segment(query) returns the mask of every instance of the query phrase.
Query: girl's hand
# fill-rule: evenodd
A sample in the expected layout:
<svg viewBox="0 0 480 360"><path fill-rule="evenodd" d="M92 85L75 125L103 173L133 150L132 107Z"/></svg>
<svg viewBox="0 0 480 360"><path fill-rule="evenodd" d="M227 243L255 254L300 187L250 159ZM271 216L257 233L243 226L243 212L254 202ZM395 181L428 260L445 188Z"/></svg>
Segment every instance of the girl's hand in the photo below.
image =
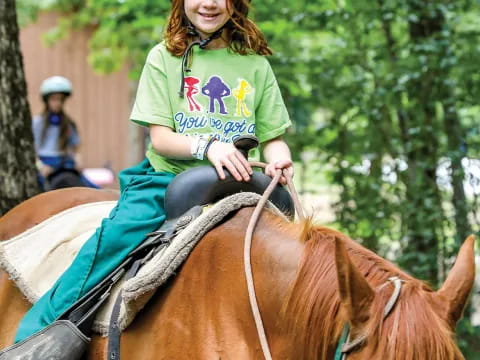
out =
<svg viewBox="0 0 480 360"><path fill-rule="evenodd" d="M55 169L52 167L45 164L42 164L40 168L40 174L45 178L46 178L51 174L53 173Z"/></svg>
<svg viewBox="0 0 480 360"><path fill-rule="evenodd" d="M208 159L216 169L217 173L221 180L225 180L225 173L223 168L224 166L237 181L249 181L253 172L249 163L237 148L232 144L218 141L214 141L210 146L206 155Z"/></svg>
<svg viewBox="0 0 480 360"><path fill-rule="evenodd" d="M276 170L281 169L283 169L292 179L294 174L293 164L291 160L289 159L285 159L287 160L278 160L270 163L266 166L265 170L265 174L273 178L276 174ZM282 175L279 180L279 181L282 185L286 185L287 183L286 176Z"/></svg>

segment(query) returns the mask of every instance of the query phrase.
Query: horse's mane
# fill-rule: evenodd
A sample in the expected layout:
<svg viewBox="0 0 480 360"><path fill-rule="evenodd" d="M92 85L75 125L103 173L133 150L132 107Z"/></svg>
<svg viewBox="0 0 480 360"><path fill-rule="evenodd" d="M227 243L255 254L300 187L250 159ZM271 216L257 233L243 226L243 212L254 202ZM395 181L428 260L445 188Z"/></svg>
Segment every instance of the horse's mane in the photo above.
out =
<svg viewBox="0 0 480 360"><path fill-rule="evenodd" d="M391 360L395 359L410 360L430 359L443 360L464 359L453 339L453 333L446 321L440 318L442 311L440 303L435 299L433 290L425 284L402 271L389 262L373 253L339 232L325 227L313 226L311 222L306 220L301 238L305 245L304 253L297 272L297 276L284 307L284 315L288 331L294 332L299 346L294 346L295 358L302 359L322 359L333 358L332 341L339 338L347 318L341 309L338 291L335 257L335 241L342 241L347 249L350 259L365 277L376 294L371 310L371 320L366 331L368 335L366 346L370 349L372 359ZM398 276L405 281L401 290L401 294L392 313L383 321L384 308L393 291L393 286L389 285L388 277Z"/></svg>

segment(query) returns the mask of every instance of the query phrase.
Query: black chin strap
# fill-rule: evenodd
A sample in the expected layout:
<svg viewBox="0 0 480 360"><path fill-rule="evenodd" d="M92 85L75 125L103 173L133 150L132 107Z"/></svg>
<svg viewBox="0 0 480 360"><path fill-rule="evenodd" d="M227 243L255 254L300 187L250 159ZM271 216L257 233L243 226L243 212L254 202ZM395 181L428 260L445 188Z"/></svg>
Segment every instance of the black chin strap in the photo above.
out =
<svg viewBox="0 0 480 360"><path fill-rule="evenodd" d="M201 39L199 34L193 25L190 23L188 26L188 35L198 36L198 39L189 44L187 48L182 57L181 82L180 88L179 95L182 99L184 96L184 83L185 73L191 72L191 70L188 66L189 61L193 47L193 46L198 45L201 49L205 49L208 44L212 41L220 37L223 30L223 26L208 37L204 39Z"/></svg>

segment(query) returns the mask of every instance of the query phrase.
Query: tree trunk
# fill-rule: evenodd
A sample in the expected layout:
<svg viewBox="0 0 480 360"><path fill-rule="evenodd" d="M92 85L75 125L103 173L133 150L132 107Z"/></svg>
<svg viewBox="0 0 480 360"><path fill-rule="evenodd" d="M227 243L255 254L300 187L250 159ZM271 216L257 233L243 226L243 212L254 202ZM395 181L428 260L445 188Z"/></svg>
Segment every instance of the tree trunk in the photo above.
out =
<svg viewBox="0 0 480 360"><path fill-rule="evenodd" d="M35 164L35 158L31 125L31 117L28 103L22 56L20 50L18 26L17 22L15 0L1 0L0 5L0 216L16 205L39 192Z"/></svg>
<svg viewBox="0 0 480 360"><path fill-rule="evenodd" d="M403 219L406 230L406 242L400 263L415 274L434 284L438 282L438 263L439 245L443 236L442 224L444 217L440 193L436 179L436 171L440 157L438 140L434 133L439 129L435 109L435 103L446 101L438 93L436 79L443 76L442 69L438 66L442 51L439 47L435 52L428 52L423 45L436 40L445 22L443 14L437 9L433 12L422 3L411 0L409 4L409 12L414 15L409 22L410 40L417 55L423 55L431 59L431 63L427 71L421 72L418 78L411 80L407 89L409 99L411 103L409 109L405 109L406 116L401 120L406 121L402 130L405 153L408 164L408 171L405 179L407 203L411 205L409 209L404 215Z"/></svg>
<svg viewBox="0 0 480 360"><path fill-rule="evenodd" d="M454 255L462 243L471 232L472 228L468 218L469 207L464 188L465 173L462 164L462 159L467 157L467 150L465 142L466 137L463 130L456 110L454 100L453 89L446 94L447 101L444 104L445 111L444 122L445 133L447 134L449 157L451 161L451 181L453 190L452 201L455 212L456 242L456 247L453 251ZM450 90L448 87L446 90Z"/></svg>

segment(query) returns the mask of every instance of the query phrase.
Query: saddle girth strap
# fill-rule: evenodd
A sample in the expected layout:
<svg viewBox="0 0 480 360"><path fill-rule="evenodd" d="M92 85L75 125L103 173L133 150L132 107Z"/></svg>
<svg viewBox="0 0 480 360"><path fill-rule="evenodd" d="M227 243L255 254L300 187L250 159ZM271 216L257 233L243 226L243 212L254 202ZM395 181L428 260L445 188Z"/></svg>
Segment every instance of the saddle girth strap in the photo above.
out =
<svg viewBox="0 0 480 360"><path fill-rule="evenodd" d="M121 333L120 328L118 323L120 312L122 300L122 296L121 291L117 297L113 307L110 320L108 336L107 359L112 360L120 360L120 339ZM133 264L125 276L125 281L135 276L139 269L144 259L137 259Z"/></svg>

